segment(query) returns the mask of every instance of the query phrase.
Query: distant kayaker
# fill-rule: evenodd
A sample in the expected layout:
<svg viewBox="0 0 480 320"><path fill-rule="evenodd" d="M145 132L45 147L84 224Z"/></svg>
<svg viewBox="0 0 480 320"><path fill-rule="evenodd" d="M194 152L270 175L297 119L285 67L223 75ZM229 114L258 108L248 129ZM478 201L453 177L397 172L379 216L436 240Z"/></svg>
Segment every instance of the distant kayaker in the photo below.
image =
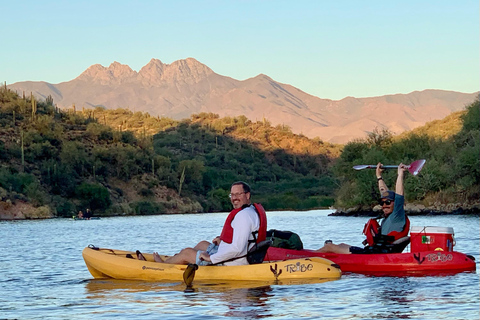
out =
<svg viewBox="0 0 480 320"><path fill-rule="evenodd" d="M154 257L155 261L174 264L184 264L195 263L199 265L204 265L213 264L232 259L233 261L224 262L225 265L244 265L248 264L246 257L241 257L245 255L249 248L249 244L253 245L255 241L265 240L266 230L267 229L265 211L257 213L255 206L251 204L251 190L248 184L240 181L232 184L229 196L234 209L228 216L224 225L221 235L213 239L212 243L206 241L202 241L192 248L186 248L182 250L177 254L163 261L159 254L155 252ZM243 258L236 259L238 256ZM144 259L142 256L138 259Z"/></svg>
<svg viewBox="0 0 480 320"><path fill-rule="evenodd" d="M329 252L345 254L356 253L354 254L365 253L385 253L401 251L404 247L391 245L394 241L407 236L409 229L409 221L404 209L404 172L408 170L407 166L403 164L399 164L395 192L389 191L382 177L382 164L378 163L376 169L376 175L381 196L380 204L383 212L381 227L375 219L370 219L365 227L364 232L368 237L364 242L365 247L361 248L343 243L335 244L330 241L326 241L324 246L316 251L321 252Z"/></svg>

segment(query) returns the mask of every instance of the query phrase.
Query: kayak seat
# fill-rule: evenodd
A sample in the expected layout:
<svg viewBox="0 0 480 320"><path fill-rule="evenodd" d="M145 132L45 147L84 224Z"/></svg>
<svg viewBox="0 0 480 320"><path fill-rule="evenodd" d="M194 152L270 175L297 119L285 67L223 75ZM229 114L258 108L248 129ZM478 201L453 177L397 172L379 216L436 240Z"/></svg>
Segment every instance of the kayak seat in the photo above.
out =
<svg viewBox="0 0 480 320"><path fill-rule="evenodd" d="M272 244L272 240L264 240L254 244L247 254L247 261L251 264L258 264L263 263L264 260L268 249Z"/></svg>
<svg viewBox="0 0 480 320"><path fill-rule="evenodd" d="M399 253L403 252L403 251L410 242L410 236L407 236L403 237L394 241L391 246L392 246L391 252L394 253Z"/></svg>

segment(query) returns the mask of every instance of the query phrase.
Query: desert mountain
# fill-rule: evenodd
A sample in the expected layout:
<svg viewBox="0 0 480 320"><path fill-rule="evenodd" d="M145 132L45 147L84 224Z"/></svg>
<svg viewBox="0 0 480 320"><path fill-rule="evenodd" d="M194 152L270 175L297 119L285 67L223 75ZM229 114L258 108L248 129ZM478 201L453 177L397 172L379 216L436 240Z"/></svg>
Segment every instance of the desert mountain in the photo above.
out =
<svg viewBox="0 0 480 320"><path fill-rule="evenodd" d="M348 97L337 101L315 97L287 84L278 83L264 74L242 81L217 74L205 65L192 58L165 64L154 58L137 73L128 66L114 61L108 68L97 64L91 66L79 76L73 80L56 84L41 82L18 82L8 86L19 93L32 93L43 100L50 94L59 108L70 108L74 103L77 108L102 106L108 109L125 108L135 111L147 112L152 115L169 117L175 119L184 119L201 112L210 112L218 114L222 117L243 115L252 120L268 119L273 125L285 124L291 127L293 132L335 143L344 143L357 138L363 138L376 127L388 129L397 134L420 126L429 121L440 119L474 101L478 93L462 93L450 91L434 90L417 91L407 94L398 94L367 98L358 98Z"/></svg>

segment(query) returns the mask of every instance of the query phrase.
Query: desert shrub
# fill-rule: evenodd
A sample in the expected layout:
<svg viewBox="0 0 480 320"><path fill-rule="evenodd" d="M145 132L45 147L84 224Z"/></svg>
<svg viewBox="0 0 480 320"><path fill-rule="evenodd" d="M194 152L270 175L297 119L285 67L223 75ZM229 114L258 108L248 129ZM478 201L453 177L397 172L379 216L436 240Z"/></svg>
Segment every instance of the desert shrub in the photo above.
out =
<svg viewBox="0 0 480 320"><path fill-rule="evenodd" d="M140 201L138 202L132 203L131 205L137 215L153 215L160 214L165 212L165 208L162 204L154 202L148 201Z"/></svg>
<svg viewBox="0 0 480 320"><path fill-rule="evenodd" d="M82 183L76 190L76 195L82 202L85 207L89 208L93 211L98 210L104 211L111 205L111 201L110 196L108 189L103 186L98 184Z"/></svg>

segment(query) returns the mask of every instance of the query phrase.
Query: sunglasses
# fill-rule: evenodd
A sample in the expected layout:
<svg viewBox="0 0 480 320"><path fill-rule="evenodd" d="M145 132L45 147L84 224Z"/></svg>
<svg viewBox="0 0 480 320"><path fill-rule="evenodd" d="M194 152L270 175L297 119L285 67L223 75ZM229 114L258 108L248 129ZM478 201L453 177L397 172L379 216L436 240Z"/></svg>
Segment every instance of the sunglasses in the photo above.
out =
<svg viewBox="0 0 480 320"><path fill-rule="evenodd" d="M382 205L387 204L385 205L389 205L394 202L391 200L386 200L384 201L382 200L378 202L380 203L378 204Z"/></svg>

